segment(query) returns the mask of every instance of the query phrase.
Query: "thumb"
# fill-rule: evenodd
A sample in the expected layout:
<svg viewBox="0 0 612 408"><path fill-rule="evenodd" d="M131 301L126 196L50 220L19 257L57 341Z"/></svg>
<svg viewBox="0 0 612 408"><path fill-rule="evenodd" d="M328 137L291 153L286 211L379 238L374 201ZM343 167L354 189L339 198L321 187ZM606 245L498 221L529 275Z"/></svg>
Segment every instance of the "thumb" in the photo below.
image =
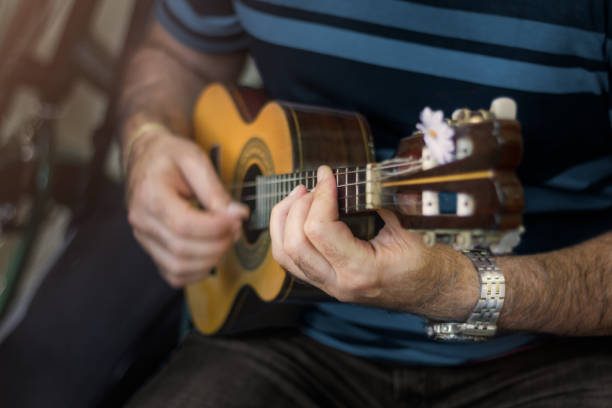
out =
<svg viewBox="0 0 612 408"><path fill-rule="evenodd" d="M185 179L201 204L207 209L214 212L224 213L230 216L246 219L249 213L248 207L233 200L224 187L209 159L198 147L198 150L192 154L178 160L178 165Z"/></svg>
<svg viewBox="0 0 612 408"><path fill-rule="evenodd" d="M330 167L326 166L319 166L317 173L317 184L314 193L314 200L310 211L318 221L334 221L338 220L339 215L338 211L337 190L335 178Z"/></svg>

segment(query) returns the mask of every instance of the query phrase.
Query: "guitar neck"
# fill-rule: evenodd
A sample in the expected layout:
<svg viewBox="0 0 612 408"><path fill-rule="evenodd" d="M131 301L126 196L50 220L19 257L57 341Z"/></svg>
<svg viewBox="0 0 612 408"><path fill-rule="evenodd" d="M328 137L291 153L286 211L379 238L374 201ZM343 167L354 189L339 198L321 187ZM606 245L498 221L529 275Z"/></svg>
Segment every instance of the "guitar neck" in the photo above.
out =
<svg viewBox="0 0 612 408"><path fill-rule="evenodd" d="M257 176L252 194L248 196L248 200L254 200L255 204L253 210L250 227L254 229L261 229L268 228L270 216L273 207L288 195L298 185L304 185L309 191L313 190L317 183L316 170L311 170L271 176ZM368 197L371 193L368 180L368 166L352 166L337 168L332 170L336 180L338 204L340 215L349 215L372 210Z"/></svg>

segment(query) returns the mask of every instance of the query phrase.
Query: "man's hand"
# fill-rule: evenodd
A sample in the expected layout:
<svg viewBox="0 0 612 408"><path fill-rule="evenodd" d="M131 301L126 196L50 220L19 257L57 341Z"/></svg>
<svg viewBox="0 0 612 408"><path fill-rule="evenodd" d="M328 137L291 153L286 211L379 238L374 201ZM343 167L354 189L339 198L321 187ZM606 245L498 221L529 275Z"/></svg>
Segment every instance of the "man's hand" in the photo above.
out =
<svg viewBox="0 0 612 408"><path fill-rule="evenodd" d="M335 179L329 167L324 166L318 169L318 183L314 192L308 193L304 187L300 186L273 209L270 228L274 258L293 275L318 287L341 301L365 304L408 311L434 318L460 320L465 320L476 303L479 289L478 277L469 260L458 252L447 246L437 245L431 248L424 245L421 236L403 229L395 215L389 211L378 211L386 225L373 240L367 242L354 237L347 225L339 220Z"/></svg>
<svg viewBox="0 0 612 408"><path fill-rule="evenodd" d="M206 155L193 142L175 136L168 131L159 130L145 134L135 142L129 159L126 183L129 220L134 230L135 237L153 258L165 279L175 288L206 278L228 248L240 236L242 220L248 216L248 208L233 201L223 187ZM194 200L202 204L205 210L200 210L192 204Z"/></svg>

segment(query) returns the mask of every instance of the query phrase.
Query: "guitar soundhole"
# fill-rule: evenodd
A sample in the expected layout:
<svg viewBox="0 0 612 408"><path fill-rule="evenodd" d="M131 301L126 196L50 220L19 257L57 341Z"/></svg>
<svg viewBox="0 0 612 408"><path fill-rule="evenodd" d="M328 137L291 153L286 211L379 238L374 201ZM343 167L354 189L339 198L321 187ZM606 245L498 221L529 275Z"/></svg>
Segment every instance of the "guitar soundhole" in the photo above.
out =
<svg viewBox="0 0 612 408"><path fill-rule="evenodd" d="M256 242L262 230L252 228L252 218L255 217L256 199L255 199L257 190L255 185L256 177L262 175L262 171L257 165L253 164L248 168L243 181L243 186L241 190L241 201L248 205L250 212L250 218L243 223L243 231L245 239L248 243L253 244Z"/></svg>

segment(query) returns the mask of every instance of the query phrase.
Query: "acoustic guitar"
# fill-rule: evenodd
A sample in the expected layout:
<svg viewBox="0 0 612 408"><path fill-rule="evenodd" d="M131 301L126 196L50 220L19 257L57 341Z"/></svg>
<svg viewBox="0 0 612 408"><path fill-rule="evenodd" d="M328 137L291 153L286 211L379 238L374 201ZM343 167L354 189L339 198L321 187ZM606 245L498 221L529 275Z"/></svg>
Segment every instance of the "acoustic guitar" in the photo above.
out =
<svg viewBox="0 0 612 408"><path fill-rule="evenodd" d="M209 278L187 287L186 294L194 325L203 333L211 334L230 329L246 298L254 295L265 302L317 297L314 290L294 278L275 262L271 254L271 240L267 229L272 208L300 183L311 189L316 185L316 169L320 164L332 166L337 182L338 204L341 217L359 238L372 238L376 232L376 210L384 208L394 211L405 228L422 233L427 245L439 242L462 248L485 246L497 252L508 252L517 244L522 222L523 192L515 173L522 154L522 138L512 103L501 101L498 109L477 111L459 110L445 123L453 131L452 160L442 164L435 157L422 131L401 140L394 159L375 163L372 139L367 122L360 114L278 101L268 101L262 92L214 84L203 90L193 114L196 141L210 156L222 181L236 199L248 205L251 211L250 219L243 224L244 234L227 253Z"/></svg>

